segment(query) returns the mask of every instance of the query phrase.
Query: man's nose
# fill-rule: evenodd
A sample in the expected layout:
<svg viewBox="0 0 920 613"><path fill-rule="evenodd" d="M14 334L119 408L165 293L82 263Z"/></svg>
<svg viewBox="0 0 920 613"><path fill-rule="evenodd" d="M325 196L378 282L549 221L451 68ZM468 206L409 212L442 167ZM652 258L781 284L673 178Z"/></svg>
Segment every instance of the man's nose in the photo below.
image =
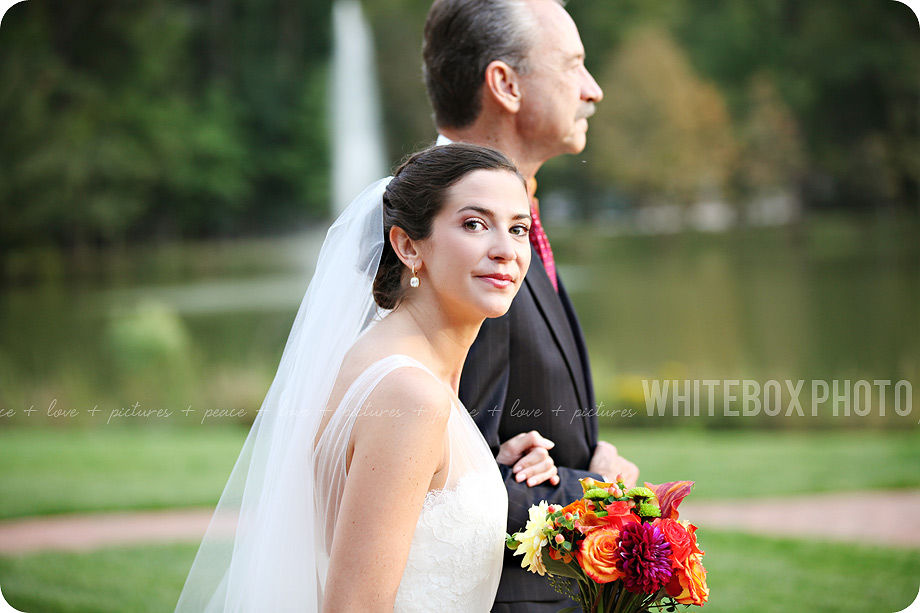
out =
<svg viewBox="0 0 920 613"><path fill-rule="evenodd" d="M589 71L585 68L585 76L586 78L582 88L582 100L598 103L603 99L603 91Z"/></svg>

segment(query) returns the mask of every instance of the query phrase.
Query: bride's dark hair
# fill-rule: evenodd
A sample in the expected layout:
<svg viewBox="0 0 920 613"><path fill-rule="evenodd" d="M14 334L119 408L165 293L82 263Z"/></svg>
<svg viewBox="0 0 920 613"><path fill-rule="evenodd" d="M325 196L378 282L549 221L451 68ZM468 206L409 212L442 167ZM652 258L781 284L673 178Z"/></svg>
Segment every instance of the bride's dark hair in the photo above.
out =
<svg viewBox="0 0 920 613"><path fill-rule="evenodd" d="M407 268L397 256L389 240L390 228L401 227L412 240L422 240L430 236L434 217L439 213L444 204L448 189L471 172L478 170L498 170L512 173L524 180L512 162L499 151L485 147L462 143L456 143L447 145L431 147L413 154L396 170L383 195L384 244L380 262L373 285L374 300L380 308L393 309L398 305L407 290L404 278Z"/></svg>

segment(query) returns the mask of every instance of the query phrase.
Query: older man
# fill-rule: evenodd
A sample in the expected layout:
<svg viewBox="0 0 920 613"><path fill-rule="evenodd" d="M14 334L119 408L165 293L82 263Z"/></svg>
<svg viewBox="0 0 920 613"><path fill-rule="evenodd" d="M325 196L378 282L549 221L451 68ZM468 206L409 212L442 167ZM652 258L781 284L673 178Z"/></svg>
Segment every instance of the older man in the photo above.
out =
<svg viewBox="0 0 920 613"><path fill-rule="evenodd" d="M555 268L550 244L540 224L535 175L543 163L556 155L581 152L585 148L588 120L604 93L584 65L584 50L576 25L560 3L554 0L436 0L428 13L424 37L425 78L441 142L462 141L495 147L511 157L530 184L533 221L530 235L534 256L523 287L505 317L486 321L466 361L460 383L460 397L497 455L509 494L509 532L524 528L530 506L542 500L564 505L581 496L579 477L610 479L620 473L634 483L639 471L608 443L598 440L593 390L587 351L577 317ZM560 597L544 578L526 572L508 552L494 611L551 612L575 604ZM538 456L548 450L558 469L558 479L528 487L535 468L522 470L517 455ZM536 431L556 444L546 443Z"/></svg>

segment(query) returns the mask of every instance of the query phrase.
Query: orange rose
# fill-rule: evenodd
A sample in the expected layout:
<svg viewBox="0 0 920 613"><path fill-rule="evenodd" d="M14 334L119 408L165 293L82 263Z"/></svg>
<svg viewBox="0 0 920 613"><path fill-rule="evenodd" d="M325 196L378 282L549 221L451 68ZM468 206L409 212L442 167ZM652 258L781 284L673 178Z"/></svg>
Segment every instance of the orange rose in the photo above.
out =
<svg viewBox="0 0 920 613"><path fill-rule="evenodd" d="M690 555L702 553L697 545L695 534L696 527L691 524L685 525L678 521L671 519L659 519L654 522L662 531L665 537L671 545L672 555L672 560L675 567L680 564L684 564Z"/></svg>
<svg viewBox="0 0 920 613"><path fill-rule="evenodd" d="M611 526L590 530L580 545L578 556L578 562L587 575L598 583L608 583L622 578L625 574L616 568L617 556L617 543L619 535L619 529Z"/></svg>
<svg viewBox="0 0 920 613"><path fill-rule="evenodd" d="M607 505L606 510L608 514L604 517L598 517L594 512L586 512L579 520L576 524L576 528L583 534L587 534L596 529L604 527L613 527L619 529L628 523L632 523L638 521L637 517L632 511L627 502L623 501L618 501Z"/></svg>
<svg viewBox="0 0 920 613"><path fill-rule="evenodd" d="M636 516L628 502L624 501L618 501L607 505L606 508L608 515L606 519L610 522L616 524L619 528L629 523L633 523L638 521Z"/></svg>
<svg viewBox="0 0 920 613"><path fill-rule="evenodd" d="M701 562L702 554L691 554L684 564L675 565L672 576L667 586L667 593L681 604L691 604L701 606L708 600L709 589L706 583L706 571Z"/></svg>

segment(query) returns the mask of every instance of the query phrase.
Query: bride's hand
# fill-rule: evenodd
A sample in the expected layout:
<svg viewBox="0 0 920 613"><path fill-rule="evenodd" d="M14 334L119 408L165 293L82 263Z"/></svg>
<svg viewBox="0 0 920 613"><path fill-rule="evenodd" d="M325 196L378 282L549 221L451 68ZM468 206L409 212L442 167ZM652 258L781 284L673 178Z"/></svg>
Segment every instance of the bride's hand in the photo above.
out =
<svg viewBox="0 0 920 613"><path fill-rule="evenodd" d="M540 435L536 430L521 433L501 444L496 460L501 464L510 466L517 482L527 481L527 485L531 487L548 481L553 485L557 485L559 481L556 465L547 451L555 446L554 442Z"/></svg>

